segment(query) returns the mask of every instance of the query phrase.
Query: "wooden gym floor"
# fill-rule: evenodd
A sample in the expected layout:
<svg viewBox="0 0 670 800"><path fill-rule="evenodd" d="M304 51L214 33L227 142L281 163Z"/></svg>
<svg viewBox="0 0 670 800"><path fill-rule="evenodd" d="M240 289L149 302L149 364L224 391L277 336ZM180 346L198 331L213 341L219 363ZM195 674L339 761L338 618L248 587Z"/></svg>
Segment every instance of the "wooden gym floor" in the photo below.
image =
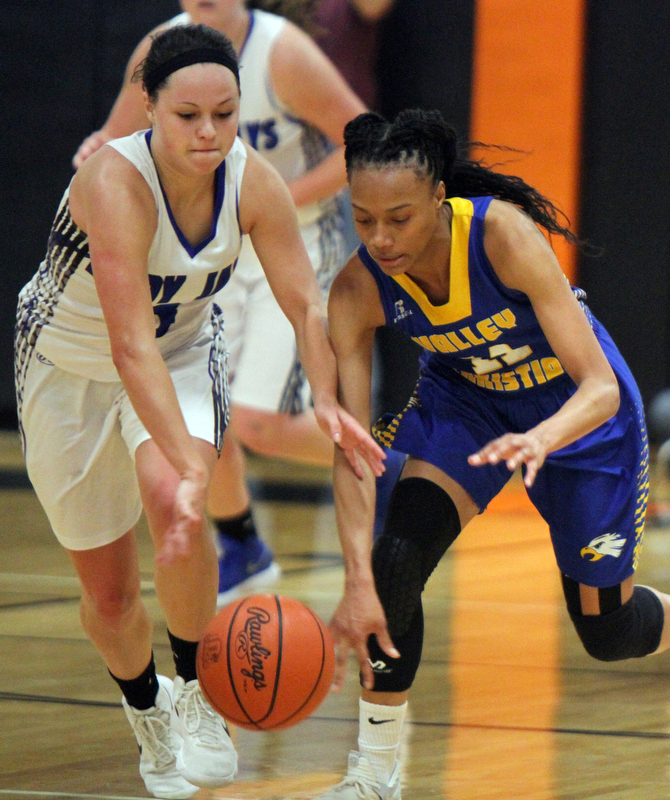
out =
<svg viewBox="0 0 670 800"><path fill-rule="evenodd" d="M655 800L670 796L670 655L608 665L591 660L582 650L565 612L546 527L527 501L518 480L465 532L432 576L425 595L426 633L423 662L414 687L402 749L404 799L444 798L451 800ZM0 434L0 527L2 538L0 577L0 798L146 798L137 767L137 751L115 687L79 625L76 580L26 479L16 435ZM275 550L284 572L274 591L297 597L329 620L342 588L342 571L327 472L252 459L252 480L259 526ZM198 800L311 798L340 779L357 735L357 673L352 659L344 693L329 696L312 718L289 730L273 733L235 732L240 759L239 782L225 789L197 794ZM648 526L638 580L670 591L670 530L659 511L667 495L665 481L655 476L652 488L656 511ZM152 556L146 530L141 533L141 553L146 601L156 622L155 652L160 671L173 675L165 628L151 585Z"/></svg>

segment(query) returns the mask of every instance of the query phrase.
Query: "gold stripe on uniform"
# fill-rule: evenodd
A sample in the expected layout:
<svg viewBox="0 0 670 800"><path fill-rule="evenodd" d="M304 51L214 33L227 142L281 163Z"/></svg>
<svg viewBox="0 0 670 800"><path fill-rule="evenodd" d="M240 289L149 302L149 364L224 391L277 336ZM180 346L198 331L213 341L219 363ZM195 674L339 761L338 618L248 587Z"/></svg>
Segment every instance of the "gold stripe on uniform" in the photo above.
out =
<svg viewBox="0 0 670 800"><path fill-rule="evenodd" d="M472 217L474 209L472 201L462 198L451 198L447 200L453 208L451 253L450 260L450 289L448 302L439 306L432 305L423 290L405 274L392 277L405 292L412 297L431 324L435 326L453 323L472 315L469 275L469 241Z"/></svg>

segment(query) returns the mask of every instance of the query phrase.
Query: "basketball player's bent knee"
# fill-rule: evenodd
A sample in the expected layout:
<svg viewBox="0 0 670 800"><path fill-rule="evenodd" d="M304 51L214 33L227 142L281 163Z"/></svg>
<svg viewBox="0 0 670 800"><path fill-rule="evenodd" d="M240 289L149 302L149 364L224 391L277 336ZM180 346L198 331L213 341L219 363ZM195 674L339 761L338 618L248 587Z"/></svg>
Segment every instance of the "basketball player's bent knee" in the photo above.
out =
<svg viewBox="0 0 670 800"><path fill-rule="evenodd" d="M577 594L570 592L571 585L579 587L575 582L565 576L563 578L569 614L587 653L600 661L615 661L643 657L658 651L664 624L664 611L661 601L653 591L645 587L636 586L630 599L617 607L597 615L583 615L576 601Z"/></svg>
<svg viewBox="0 0 670 800"><path fill-rule="evenodd" d="M256 453L263 455L274 455L276 450L281 446L282 437L281 424L282 420L279 412L273 412L243 407L237 407L232 416L232 430L237 439L246 447Z"/></svg>
<svg viewBox="0 0 670 800"><path fill-rule="evenodd" d="M126 591L105 590L92 593L84 591L81 599L82 613L84 620L94 618L97 623L104 625L107 631L111 633L124 629L135 613L141 601L139 586Z"/></svg>
<svg viewBox="0 0 670 800"><path fill-rule="evenodd" d="M376 588L386 616L390 635L402 657L393 660L381 650L374 636L370 637L368 646L375 676L374 692L399 692L410 689L420 662L423 639L423 616L421 596L425 583L444 553L458 535L461 528L457 509L450 497L441 487L423 478L407 478L399 481L391 496L384 533L375 542L372 559Z"/></svg>

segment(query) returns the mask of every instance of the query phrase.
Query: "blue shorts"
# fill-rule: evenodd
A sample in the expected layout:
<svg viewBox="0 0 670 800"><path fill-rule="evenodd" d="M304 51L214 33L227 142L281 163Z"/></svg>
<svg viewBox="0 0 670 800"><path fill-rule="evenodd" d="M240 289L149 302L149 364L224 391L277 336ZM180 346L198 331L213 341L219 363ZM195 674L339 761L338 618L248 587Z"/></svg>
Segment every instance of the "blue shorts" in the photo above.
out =
<svg viewBox="0 0 670 800"><path fill-rule="evenodd" d="M594 320L594 331L619 381L621 403L617 414L594 431L548 456L527 494L549 526L559 570L580 583L600 587L618 584L634 573L640 553L649 488L649 451L642 401L633 377L607 332ZM397 416L385 415L375 427L375 436L381 444L437 466L464 488L482 512L512 476L505 464L472 467L466 459L493 439L511 432L525 432L556 412L577 389L566 374L548 384L517 394L502 394L476 386L448 369L427 358L413 396L405 410Z"/></svg>

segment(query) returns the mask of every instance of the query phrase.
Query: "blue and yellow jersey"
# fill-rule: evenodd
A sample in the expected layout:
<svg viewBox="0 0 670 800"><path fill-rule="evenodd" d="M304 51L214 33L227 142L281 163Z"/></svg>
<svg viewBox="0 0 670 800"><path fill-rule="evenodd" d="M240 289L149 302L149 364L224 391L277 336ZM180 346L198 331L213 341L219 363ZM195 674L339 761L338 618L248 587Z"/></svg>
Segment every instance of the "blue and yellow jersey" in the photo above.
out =
<svg viewBox="0 0 670 800"><path fill-rule="evenodd" d="M384 273L361 244L358 255L376 281L384 310L387 325L397 328L424 348L424 357L434 369L449 368L479 387L496 392L507 393L528 390L568 376L553 352L540 326L529 299L524 293L505 287L496 276L484 250L484 219L492 197L460 198L447 199L453 209L449 301L442 305L433 305L420 287L406 274L390 277ZM573 290L581 300L581 290Z"/></svg>

